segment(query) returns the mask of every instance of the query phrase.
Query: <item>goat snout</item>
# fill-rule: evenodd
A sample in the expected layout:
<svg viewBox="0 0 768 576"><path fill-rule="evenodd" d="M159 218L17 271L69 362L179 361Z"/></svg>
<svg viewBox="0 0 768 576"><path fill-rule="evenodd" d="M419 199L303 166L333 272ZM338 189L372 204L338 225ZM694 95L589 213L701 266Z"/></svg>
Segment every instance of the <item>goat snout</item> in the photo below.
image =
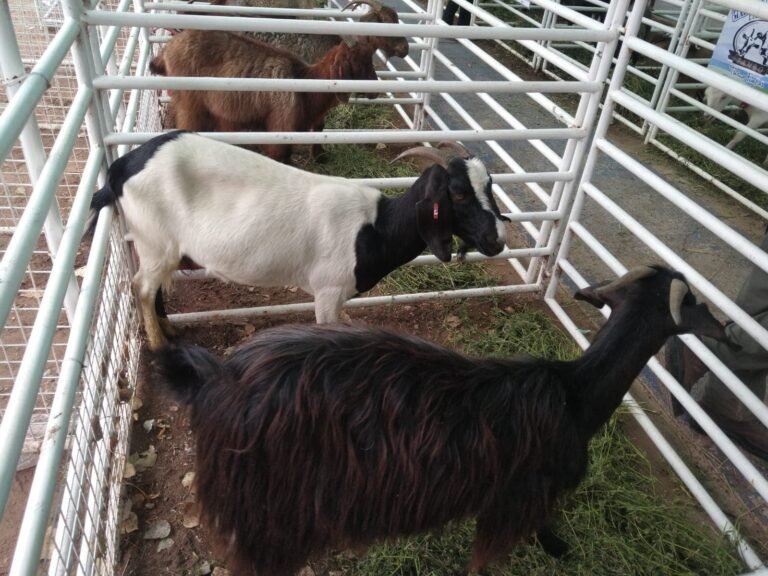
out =
<svg viewBox="0 0 768 576"><path fill-rule="evenodd" d="M397 57L404 58L408 55L409 51L409 46L407 40L403 39L402 41L395 44L392 49L392 55Z"/></svg>
<svg viewBox="0 0 768 576"><path fill-rule="evenodd" d="M499 253L504 249L505 245L504 241L495 234L488 234L483 236L477 244L478 249L484 256L494 256Z"/></svg>

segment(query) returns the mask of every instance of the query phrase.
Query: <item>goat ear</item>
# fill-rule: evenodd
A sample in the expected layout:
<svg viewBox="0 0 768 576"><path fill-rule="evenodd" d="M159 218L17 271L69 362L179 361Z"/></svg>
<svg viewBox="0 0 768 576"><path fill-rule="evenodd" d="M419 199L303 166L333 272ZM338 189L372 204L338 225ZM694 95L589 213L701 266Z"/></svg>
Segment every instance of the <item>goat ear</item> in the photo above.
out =
<svg viewBox="0 0 768 576"><path fill-rule="evenodd" d="M350 57L350 48L344 44L336 53L333 58L331 65L331 79L345 79L351 76Z"/></svg>
<svg viewBox="0 0 768 576"><path fill-rule="evenodd" d="M450 198L448 188L449 177L445 169L439 166L431 166L426 173L427 178L425 198L416 204L417 216L417 223L419 234L437 258L444 262L450 262L452 254L453 223L452 204Z"/></svg>
<svg viewBox="0 0 768 576"><path fill-rule="evenodd" d="M728 338L723 325L711 314L706 304L701 303L694 306L683 306L681 309L681 322L678 328L684 333L691 333L696 335L709 337L719 341L729 342Z"/></svg>

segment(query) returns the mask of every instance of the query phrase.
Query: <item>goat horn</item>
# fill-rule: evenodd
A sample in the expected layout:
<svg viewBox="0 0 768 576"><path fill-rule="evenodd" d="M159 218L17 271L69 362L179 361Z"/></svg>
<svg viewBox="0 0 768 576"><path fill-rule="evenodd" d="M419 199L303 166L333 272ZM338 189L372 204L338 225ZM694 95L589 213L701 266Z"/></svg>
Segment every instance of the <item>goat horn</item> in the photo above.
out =
<svg viewBox="0 0 768 576"><path fill-rule="evenodd" d="M430 159L441 166L447 169L447 162L446 158L439 154L435 148L423 146L419 146L417 147L411 148L403 152L391 161L391 163L409 156L418 156Z"/></svg>
<svg viewBox="0 0 768 576"><path fill-rule="evenodd" d="M680 328L682 324L681 304L689 289L686 283L678 279L673 279L670 288L670 313L675 323Z"/></svg>
<svg viewBox="0 0 768 576"><path fill-rule="evenodd" d="M471 156L470 152L460 144L458 142L448 141L440 141L436 146L437 148L442 149L449 148L459 153L461 157L465 159Z"/></svg>
<svg viewBox="0 0 768 576"><path fill-rule="evenodd" d="M596 292L603 293L609 290L613 290L622 285L630 283L657 273L657 270L648 266L642 266L630 270L625 274L612 282L606 285L596 289Z"/></svg>
<svg viewBox="0 0 768 576"><path fill-rule="evenodd" d="M366 5L370 6L372 10L380 11L383 6L375 0L354 0L345 6L342 10L343 11L362 5Z"/></svg>

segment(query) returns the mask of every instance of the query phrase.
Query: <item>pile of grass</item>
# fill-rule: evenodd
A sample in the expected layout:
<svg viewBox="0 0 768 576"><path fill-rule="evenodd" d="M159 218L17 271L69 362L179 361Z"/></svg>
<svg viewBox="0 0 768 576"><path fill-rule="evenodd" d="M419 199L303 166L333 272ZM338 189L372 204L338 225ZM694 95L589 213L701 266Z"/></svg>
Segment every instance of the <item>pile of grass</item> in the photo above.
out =
<svg viewBox="0 0 768 576"><path fill-rule="evenodd" d="M390 164L390 159L395 155L384 145L336 144L324 146L325 152L322 161L306 166L313 172L351 178L371 178L416 176L420 171L410 162L399 162ZM382 105L357 104L341 106L333 109L326 118L326 129L369 130L394 128L392 120L393 108Z"/></svg>
<svg viewBox="0 0 768 576"><path fill-rule="evenodd" d="M521 544L505 562L488 569L487 574L494 576L518 576L681 575L732 575L743 571L737 556L730 545L696 516L696 505L682 488L665 488L663 496L645 457L624 434L615 417L592 442L590 472L576 492L565 502L558 532L571 546L571 554L564 560L551 559L538 546ZM334 559L333 571L344 576L446 576L463 572L470 557L474 525L469 521L450 525L440 531L377 546L358 559L343 555ZM454 343L471 354L509 356L522 353L561 359L573 358L579 353L572 340L555 327L547 315L535 310L509 311L495 309L489 326L477 327L463 321Z"/></svg>
<svg viewBox="0 0 768 576"><path fill-rule="evenodd" d="M453 262L448 264L440 264L424 266L405 266L397 269L379 283L377 291L383 294L414 293L419 292L453 290L467 288L487 287L496 285L497 281L486 269L482 264Z"/></svg>

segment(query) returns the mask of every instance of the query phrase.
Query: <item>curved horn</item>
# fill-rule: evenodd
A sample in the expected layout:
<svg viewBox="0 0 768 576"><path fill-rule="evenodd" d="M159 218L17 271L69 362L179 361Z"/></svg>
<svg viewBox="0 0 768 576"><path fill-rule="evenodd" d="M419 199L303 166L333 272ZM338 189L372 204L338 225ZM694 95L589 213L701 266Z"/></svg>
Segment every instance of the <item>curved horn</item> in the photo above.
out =
<svg viewBox="0 0 768 576"><path fill-rule="evenodd" d="M470 152L460 144L458 142L448 141L441 141L435 146L440 149L444 149L449 148L459 153L460 156L465 159L471 156Z"/></svg>
<svg viewBox="0 0 768 576"><path fill-rule="evenodd" d="M344 11L348 9L357 7L361 5L368 5L371 9L376 11L381 10L381 4L374 0L354 0L341 9Z"/></svg>
<svg viewBox="0 0 768 576"><path fill-rule="evenodd" d="M648 266L642 266L630 270L625 274L607 285L597 288L595 292L604 292L609 290L613 290L622 285L631 283L643 278L656 274L657 270Z"/></svg>
<svg viewBox="0 0 768 576"><path fill-rule="evenodd" d="M391 163L406 157L412 156L423 157L429 159L447 169L447 161L435 148L423 146L418 146L404 151L391 161Z"/></svg>
<svg viewBox="0 0 768 576"><path fill-rule="evenodd" d="M681 308L682 302L689 289L686 283L679 279L673 279L670 288L670 313L675 323L679 328L682 324L682 319Z"/></svg>

